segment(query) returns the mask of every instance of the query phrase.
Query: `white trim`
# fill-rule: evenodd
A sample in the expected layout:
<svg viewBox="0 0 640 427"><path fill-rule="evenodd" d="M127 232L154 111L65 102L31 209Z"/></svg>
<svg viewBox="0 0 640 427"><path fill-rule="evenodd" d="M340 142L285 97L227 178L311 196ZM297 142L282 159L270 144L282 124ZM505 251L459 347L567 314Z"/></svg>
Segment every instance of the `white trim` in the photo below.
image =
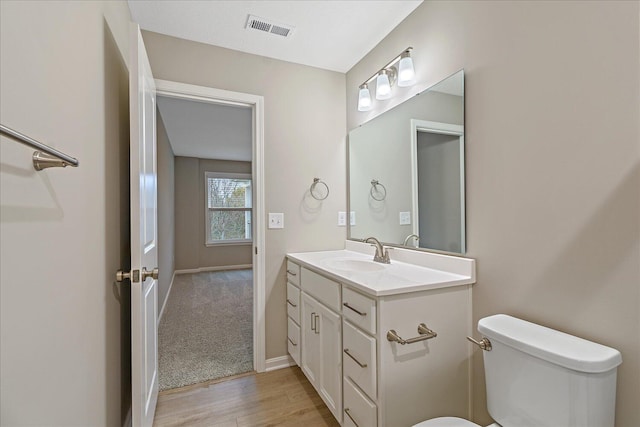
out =
<svg viewBox="0 0 640 427"><path fill-rule="evenodd" d="M284 356L276 357L275 358L267 359L265 363L265 372L272 371L289 367L297 365L293 358L289 355Z"/></svg>
<svg viewBox="0 0 640 427"><path fill-rule="evenodd" d="M205 267L190 269L186 269L176 270L174 274L187 274L214 271L236 270L243 269L249 269L254 266L251 264L241 264L239 265L218 266L210 267Z"/></svg>
<svg viewBox="0 0 640 427"><path fill-rule="evenodd" d="M438 134L451 135L455 135L459 137L460 156L461 192L461 209L462 213L461 220L461 249L460 253L464 254L466 251L466 217L465 194L465 170L464 155L465 151L464 138L464 126L453 124L415 119L410 119L411 133L411 169L412 195L412 213L413 233L419 236L419 221L418 208L419 204L418 197L418 189L416 184L418 181L417 156L417 135L418 131Z"/></svg>
<svg viewBox="0 0 640 427"><path fill-rule="evenodd" d="M266 364L265 295L266 282L265 275L265 234L264 161L264 97L256 95L157 79L156 84L156 91L158 95L201 101L212 103L251 106L253 113L252 174L255 202L253 223L254 231L253 235L254 247L253 263L254 303L253 323L254 355L254 370L264 373Z"/></svg>
<svg viewBox="0 0 640 427"><path fill-rule="evenodd" d="M168 300L170 295L175 278L175 276L177 272L174 270L170 284L166 295L163 302L157 321L157 325L159 326L162 317Z"/></svg>
<svg viewBox="0 0 640 427"><path fill-rule="evenodd" d="M123 425L123 427L131 427L132 423L131 412L131 406L130 406L127 412Z"/></svg>

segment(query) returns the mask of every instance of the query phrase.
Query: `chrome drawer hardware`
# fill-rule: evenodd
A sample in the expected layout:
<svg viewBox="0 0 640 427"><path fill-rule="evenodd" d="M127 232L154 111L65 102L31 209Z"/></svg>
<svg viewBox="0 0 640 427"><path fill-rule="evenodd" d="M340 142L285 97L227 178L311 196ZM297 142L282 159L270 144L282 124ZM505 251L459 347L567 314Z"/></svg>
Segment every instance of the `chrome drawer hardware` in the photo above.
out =
<svg viewBox="0 0 640 427"><path fill-rule="evenodd" d="M288 299L286 300L288 304L289 304L293 307L297 307L297 305L293 303L293 302Z"/></svg>
<svg viewBox="0 0 640 427"><path fill-rule="evenodd" d="M483 338L479 341L469 336L465 337L471 342L475 344L483 350L486 351L490 351L492 350L492 346L490 340L486 338Z"/></svg>
<svg viewBox="0 0 640 427"><path fill-rule="evenodd" d="M315 315L315 330L316 334L320 334L319 325L320 325L318 321L319 317L319 315Z"/></svg>
<svg viewBox="0 0 640 427"><path fill-rule="evenodd" d="M351 420L355 425L357 427L359 427L359 424L358 424L350 413L350 409L349 408L345 408L344 411L345 413Z"/></svg>
<svg viewBox="0 0 640 427"><path fill-rule="evenodd" d="M362 363L353 356L349 351L350 350L345 348L343 351L344 351L344 353L357 363L361 368L366 368L367 366L366 362L365 364Z"/></svg>
<svg viewBox="0 0 640 427"><path fill-rule="evenodd" d="M288 341L292 343L291 344L294 346L297 346L297 342L296 344L292 339L288 337Z"/></svg>
<svg viewBox="0 0 640 427"><path fill-rule="evenodd" d="M351 306L346 302L342 305L353 311L361 316L366 316L367 314L366 312L362 312Z"/></svg>
<svg viewBox="0 0 640 427"><path fill-rule="evenodd" d="M397 334L395 330L389 330L387 333L387 340L391 342L397 342L402 345L409 344L434 338L438 335L438 334L431 330L423 323L418 325L418 330L419 336L405 340Z"/></svg>
<svg viewBox="0 0 640 427"><path fill-rule="evenodd" d="M313 312L311 314L311 329L312 331L316 331L316 333L318 333L316 330L317 325L316 322L316 314L317 313Z"/></svg>
<svg viewBox="0 0 640 427"><path fill-rule="evenodd" d="M297 273L293 271L287 269L287 271L286 269L287 273L292 275L293 276L297 276Z"/></svg>

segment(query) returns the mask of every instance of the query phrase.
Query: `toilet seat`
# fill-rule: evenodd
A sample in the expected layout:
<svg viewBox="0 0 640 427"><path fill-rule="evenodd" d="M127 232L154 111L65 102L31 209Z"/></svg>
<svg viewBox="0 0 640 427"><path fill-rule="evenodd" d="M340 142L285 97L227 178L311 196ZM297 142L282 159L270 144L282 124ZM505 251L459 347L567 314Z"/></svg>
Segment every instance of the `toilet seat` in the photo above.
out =
<svg viewBox="0 0 640 427"><path fill-rule="evenodd" d="M481 427L479 425L464 419L456 417L440 417L420 422L412 427Z"/></svg>

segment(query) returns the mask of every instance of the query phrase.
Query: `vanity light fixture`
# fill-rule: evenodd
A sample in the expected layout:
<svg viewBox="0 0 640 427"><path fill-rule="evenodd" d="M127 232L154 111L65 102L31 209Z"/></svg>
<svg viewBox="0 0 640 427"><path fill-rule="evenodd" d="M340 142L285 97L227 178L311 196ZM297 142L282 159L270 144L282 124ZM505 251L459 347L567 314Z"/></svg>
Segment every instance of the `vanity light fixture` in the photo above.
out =
<svg viewBox="0 0 640 427"><path fill-rule="evenodd" d="M368 88L368 84L364 84L360 86L358 101L358 111L367 111L371 110L372 102L370 92Z"/></svg>
<svg viewBox="0 0 640 427"><path fill-rule="evenodd" d="M383 100L391 98L392 93L391 89L397 78L398 87L405 87L413 85L416 81L416 76L411 55L412 47L408 47L396 57L359 86L358 105L358 111L369 111L372 107L372 100L368 85L374 80L376 80L375 97L378 100Z"/></svg>

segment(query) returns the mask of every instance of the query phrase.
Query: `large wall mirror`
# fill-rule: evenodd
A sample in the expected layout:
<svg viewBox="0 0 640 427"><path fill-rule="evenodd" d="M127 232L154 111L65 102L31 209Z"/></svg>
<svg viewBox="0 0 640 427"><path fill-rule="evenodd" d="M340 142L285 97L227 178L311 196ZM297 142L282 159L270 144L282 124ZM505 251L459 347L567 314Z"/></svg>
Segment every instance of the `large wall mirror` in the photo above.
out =
<svg viewBox="0 0 640 427"><path fill-rule="evenodd" d="M349 239L359 240L373 236L388 245L422 249L459 254L465 253L464 101L464 71L461 70L401 104L357 128L349 133L349 208L351 212Z"/></svg>

